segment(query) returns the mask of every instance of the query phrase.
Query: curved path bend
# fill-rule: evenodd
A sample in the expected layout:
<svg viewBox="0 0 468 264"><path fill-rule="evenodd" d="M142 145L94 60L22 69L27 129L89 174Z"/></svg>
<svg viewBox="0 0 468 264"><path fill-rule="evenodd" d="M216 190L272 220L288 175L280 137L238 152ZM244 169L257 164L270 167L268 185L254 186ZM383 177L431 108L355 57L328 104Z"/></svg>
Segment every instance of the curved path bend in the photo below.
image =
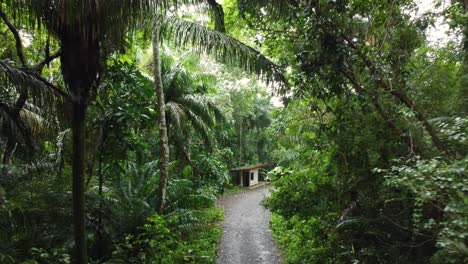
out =
<svg viewBox="0 0 468 264"><path fill-rule="evenodd" d="M224 197L218 201L218 206L224 208L225 213L221 243L218 247L217 264L282 264L281 255L273 240L269 226L270 217L270 213L259 204L263 198L268 195L268 186L263 186L258 188L237 194Z"/></svg>

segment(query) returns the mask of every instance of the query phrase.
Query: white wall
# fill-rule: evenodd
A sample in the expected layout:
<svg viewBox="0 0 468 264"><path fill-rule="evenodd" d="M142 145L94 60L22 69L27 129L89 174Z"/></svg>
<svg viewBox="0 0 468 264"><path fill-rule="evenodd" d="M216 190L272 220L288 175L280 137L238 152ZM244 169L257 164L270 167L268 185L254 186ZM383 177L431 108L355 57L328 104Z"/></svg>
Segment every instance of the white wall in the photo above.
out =
<svg viewBox="0 0 468 264"><path fill-rule="evenodd" d="M253 174L253 181L251 177L250 180L250 186L252 186L258 184L258 171L259 173L258 169L253 169L255 170L250 170L250 172L249 176L252 177L250 176L252 172Z"/></svg>
<svg viewBox="0 0 468 264"><path fill-rule="evenodd" d="M252 186L258 184L259 180L259 171L258 169L254 169L249 171L249 177L250 181L249 182L249 186ZM243 173L242 171L235 174L237 178L238 176L240 181L240 186L244 186L243 179ZM251 173L253 173L253 180L251 177Z"/></svg>

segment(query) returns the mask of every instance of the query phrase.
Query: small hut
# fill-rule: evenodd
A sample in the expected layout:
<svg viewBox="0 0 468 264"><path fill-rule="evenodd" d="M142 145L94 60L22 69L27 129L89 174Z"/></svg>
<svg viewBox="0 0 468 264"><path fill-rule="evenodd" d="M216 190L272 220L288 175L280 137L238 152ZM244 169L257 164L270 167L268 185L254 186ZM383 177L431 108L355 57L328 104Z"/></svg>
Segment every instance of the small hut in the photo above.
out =
<svg viewBox="0 0 468 264"><path fill-rule="evenodd" d="M230 173L233 174L234 178L234 184L242 186L247 187L255 185L259 183L259 169L268 167L271 165L267 164L261 164L259 165L250 165L238 168L234 168L229 170Z"/></svg>

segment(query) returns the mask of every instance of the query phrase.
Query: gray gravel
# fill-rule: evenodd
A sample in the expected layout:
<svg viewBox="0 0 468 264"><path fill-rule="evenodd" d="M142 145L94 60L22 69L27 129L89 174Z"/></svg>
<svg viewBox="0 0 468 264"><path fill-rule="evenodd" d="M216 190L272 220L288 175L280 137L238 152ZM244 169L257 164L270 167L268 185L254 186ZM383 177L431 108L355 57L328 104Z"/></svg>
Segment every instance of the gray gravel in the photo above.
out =
<svg viewBox="0 0 468 264"><path fill-rule="evenodd" d="M223 230L222 239L218 249L217 264L278 264L282 263L280 253L272 239L271 232L269 227L270 213L260 205L261 200L268 195L268 187L264 186L256 189L250 190L234 195L227 196L218 201L218 206L223 207L225 212L225 219L223 225Z"/></svg>

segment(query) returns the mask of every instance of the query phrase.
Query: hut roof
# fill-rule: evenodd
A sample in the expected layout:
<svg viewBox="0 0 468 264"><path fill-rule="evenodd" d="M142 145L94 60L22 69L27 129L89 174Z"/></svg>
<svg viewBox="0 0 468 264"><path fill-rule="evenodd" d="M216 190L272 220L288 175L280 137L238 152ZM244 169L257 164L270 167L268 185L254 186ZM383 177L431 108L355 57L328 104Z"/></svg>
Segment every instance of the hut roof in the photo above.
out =
<svg viewBox="0 0 468 264"><path fill-rule="evenodd" d="M256 169L269 167L271 165L268 163L263 163L265 164L253 165L248 165L237 168L235 168L229 169L229 172L249 171L250 170Z"/></svg>

